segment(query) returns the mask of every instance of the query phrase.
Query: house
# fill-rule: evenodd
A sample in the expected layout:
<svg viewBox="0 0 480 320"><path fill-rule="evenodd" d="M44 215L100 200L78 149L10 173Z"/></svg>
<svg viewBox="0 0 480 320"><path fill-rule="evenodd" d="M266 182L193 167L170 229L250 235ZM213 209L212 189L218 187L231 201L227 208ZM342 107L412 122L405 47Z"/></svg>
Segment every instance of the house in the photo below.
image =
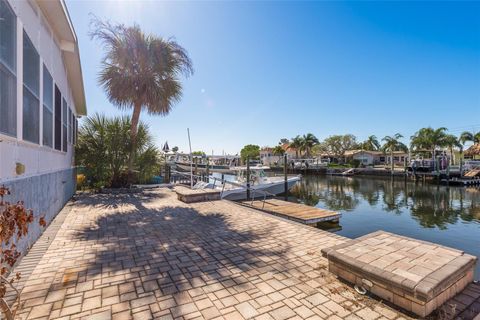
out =
<svg viewBox="0 0 480 320"><path fill-rule="evenodd" d="M362 165L366 166L373 165L381 165L392 164L391 155L388 153L384 153L380 151L353 150L349 150L345 152L345 156L347 159L351 159L359 161ZM401 151L394 151L393 154L393 161L395 165L402 166L405 164L405 161L408 161L409 154L405 152Z"/></svg>
<svg viewBox="0 0 480 320"><path fill-rule="evenodd" d="M283 164L283 156L273 154L273 148L269 147L263 147L260 151L260 159L263 164L266 165L270 166L279 164ZM289 144L282 144L281 146L287 156L288 160L297 158L296 157L296 149L294 148L289 148Z"/></svg>
<svg viewBox="0 0 480 320"><path fill-rule="evenodd" d="M86 114L86 105L77 38L65 4L63 0L0 0L0 184L10 188L12 195L7 199L11 202L23 200L26 207L31 208L36 216L44 215L48 223L52 220L74 193L76 186L76 171L74 167L74 146L76 141L77 119ZM19 251L24 251L42 232L36 224L31 228L25 243L17 244Z"/></svg>
<svg viewBox="0 0 480 320"><path fill-rule="evenodd" d="M289 159L293 159L297 157L297 149L295 148L291 148L289 144L287 143L281 145L282 149L286 152L284 153L287 154L287 158Z"/></svg>

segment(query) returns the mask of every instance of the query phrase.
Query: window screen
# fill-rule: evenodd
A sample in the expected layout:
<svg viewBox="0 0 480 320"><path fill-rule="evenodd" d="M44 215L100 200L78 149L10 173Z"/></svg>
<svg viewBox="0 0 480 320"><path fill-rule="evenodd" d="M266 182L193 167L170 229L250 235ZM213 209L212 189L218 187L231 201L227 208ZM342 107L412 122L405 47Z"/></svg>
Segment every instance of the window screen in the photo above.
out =
<svg viewBox="0 0 480 320"><path fill-rule="evenodd" d="M23 139L35 143L39 143L39 110L40 64L39 55L28 36L24 31L23 38L23 99Z"/></svg>
<svg viewBox="0 0 480 320"><path fill-rule="evenodd" d="M12 136L16 136L17 122L16 83L16 18L8 3L4 0L0 0L0 132Z"/></svg>
<svg viewBox="0 0 480 320"><path fill-rule="evenodd" d="M62 99L63 104L62 113L62 128L63 126L62 135L62 151L66 152L67 150L67 137L68 133L67 129L68 113L68 108L67 103L65 99Z"/></svg>
<svg viewBox="0 0 480 320"><path fill-rule="evenodd" d="M55 149L57 150L61 150L62 144L62 137L61 133L62 129L62 117L61 119L62 100L61 93L57 85L55 85L55 104L54 125L54 139Z"/></svg>
<svg viewBox="0 0 480 320"><path fill-rule="evenodd" d="M53 79L45 65L43 67L43 145L53 147Z"/></svg>

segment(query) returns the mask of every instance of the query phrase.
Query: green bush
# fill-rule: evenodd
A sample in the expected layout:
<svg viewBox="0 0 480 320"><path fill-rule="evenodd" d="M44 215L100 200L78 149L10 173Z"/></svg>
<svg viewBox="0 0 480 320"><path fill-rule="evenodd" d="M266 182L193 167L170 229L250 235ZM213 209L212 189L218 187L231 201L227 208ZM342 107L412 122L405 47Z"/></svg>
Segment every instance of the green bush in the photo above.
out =
<svg viewBox="0 0 480 320"><path fill-rule="evenodd" d="M131 147L130 138L130 118L126 116L107 118L105 115L95 114L87 118L79 129L78 136L78 141L76 147L76 164L84 167L85 173L90 184L93 188L108 187L123 187L127 185L128 177L128 165ZM159 173L159 167L158 150L153 144L153 139L148 130L148 126L140 122L138 129L136 146L134 156L134 165L136 182L142 182L151 179L154 175Z"/></svg>
<svg viewBox="0 0 480 320"><path fill-rule="evenodd" d="M360 160L356 159L352 159L348 161L348 163L351 167L356 168L358 168L360 166L361 162Z"/></svg>

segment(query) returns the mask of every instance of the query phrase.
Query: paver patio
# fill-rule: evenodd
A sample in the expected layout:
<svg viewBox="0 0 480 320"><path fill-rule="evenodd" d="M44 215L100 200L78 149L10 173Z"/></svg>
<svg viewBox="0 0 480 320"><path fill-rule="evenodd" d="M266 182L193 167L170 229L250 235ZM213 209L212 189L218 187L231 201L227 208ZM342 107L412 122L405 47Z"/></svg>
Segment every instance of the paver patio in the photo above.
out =
<svg viewBox="0 0 480 320"><path fill-rule="evenodd" d="M174 192L167 189L132 195L83 195L68 205L65 220L47 250L34 267L26 281L21 295L23 306L19 313L19 319L173 319L404 319L409 317L375 300L358 294L327 272L327 260L321 256L320 249L345 242L345 238L275 217L225 201L185 204L177 200Z"/></svg>

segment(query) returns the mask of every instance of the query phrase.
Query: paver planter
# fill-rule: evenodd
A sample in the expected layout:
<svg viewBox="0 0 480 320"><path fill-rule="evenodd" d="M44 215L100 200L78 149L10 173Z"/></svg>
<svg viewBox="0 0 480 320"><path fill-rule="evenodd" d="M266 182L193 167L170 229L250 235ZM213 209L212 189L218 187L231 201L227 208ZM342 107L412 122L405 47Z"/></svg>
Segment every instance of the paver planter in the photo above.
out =
<svg viewBox="0 0 480 320"><path fill-rule="evenodd" d="M467 285L473 281L474 268L477 258L458 250L423 241L397 235L382 231L378 231L334 247L322 249L322 254L329 259L329 271L349 282L362 287L376 295L404 309L420 316L425 317L449 299L462 291Z"/></svg>
<svg viewBox="0 0 480 320"><path fill-rule="evenodd" d="M220 191L212 189L190 189L186 187L176 186L175 191L177 195L177 199L185 203L189 203L209 201L220 200Z"/></svg>

